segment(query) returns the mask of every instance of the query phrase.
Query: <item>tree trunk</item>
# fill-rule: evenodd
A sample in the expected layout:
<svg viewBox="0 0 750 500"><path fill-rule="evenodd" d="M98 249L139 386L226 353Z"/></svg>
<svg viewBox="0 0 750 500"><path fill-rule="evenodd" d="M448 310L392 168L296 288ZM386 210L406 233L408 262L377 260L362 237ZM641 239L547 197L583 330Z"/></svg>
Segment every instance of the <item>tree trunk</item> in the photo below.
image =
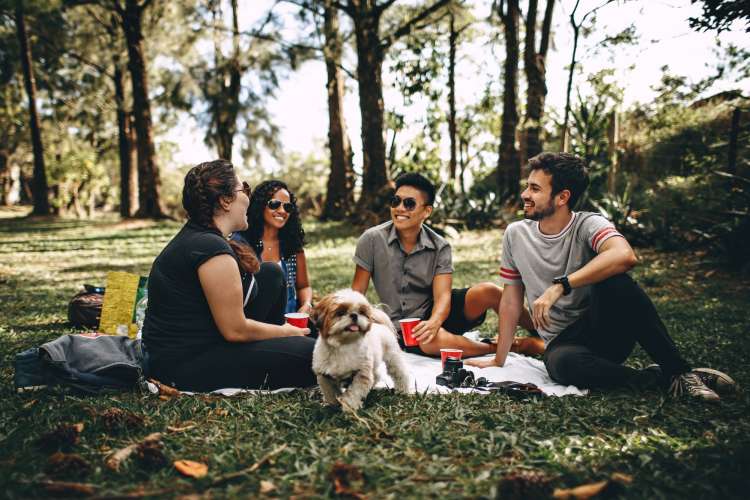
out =
<svg viewBox="0 0 750 500"><path fill-rule="evenodd" d="M552 15L554 8L554 0L548 0L542 25L541 42L539 51L536 50L536 24L537 0L530 0L526 20L526 30L524 54L524 65L527 81L527 93L526 116L524 127L525 147L526 159L539 154L542 150L541 137L541 126L544 109L544 104L547 92L546 79L546 56L549 43Z"/></svg>
<svg viewBox="0 0 750 500"><path fill-rule="evenodd" d="M569 16L569 20L574 33L573 46L568 75L568 79L566 93L566 102L564 112L564 116L561 133L561 149L567 153L569 150L569 132L568 123L570 112L570 99L572 88L572 84L576 61L576 57L580 28L586 16L582 19L581 24L576 23L575 18L575 14L579 4L580 0L577 0L575 5Z"/></svg>
<svg viewBox="0 0 750 500"><path fill-rule="evenodd" d="M339 33L339 22L337 9L333 5L333 0L324 0L324 29L325 43L324 52L327 74L327 89L329 122L328 143L331 161L331 169L327 185L326 198L321 215L321 220L341 220L350 214L354 207L354 173L352 165L352 154L343 111L344 77L341 70L342 44Z"/></svg>
<svg viewBox="0 0 750 500"><path fill-rule="evenodd" d="M12 183L9 165L8 166L9 155L10 157L8 150L4 148L2 144L0 144L0 206L5 206L9 205L10 189Z"/></svg>
<svg viewBox="0 0 750 500"><path fill-rule="evenodd" d="M359 101L361 117L361 131L363 150L363 168L362 191L358 204L359 213L369 212L378 214L384 211L383 196L388 187L389 176L386 161L385 143L383 135L384 127L384 107L382 91L382 72L383 54L379 32L380 14L375 8L372 0L363 1L356 7L360 11L353 17L356 39L358 64L357 73L359 88Z"/></svg>
<svg viewBox="0 0 750 500"><path fill-rule="evenodd" d="M613 196L616 194L616 185L619 168L619 161L617 147L619 140L619 121L617 112L615 109L611 114L608 126L608 155L610 162L608 173L607 183L608 193Z"/></svg>
<svg viewBox="0 0 750 500"><path fill-rule="evenodd" d="M146 63L143 48L142 21L143 8L138 4L137 0L126 0L124 11L121 18L129 57L128 66L131 76L133 100L133 109L137 141L138 165L139 206L136 217L145 218L161 218L165 217L164 211L161 205L160 194L161 182L158 168L156 164L150 105L148 89Z"/></svg>
<svg viewBox="0 0 750 500"><path fill-rule="evenodd" d="M222 38L218 32L215 37L215 63L222 90L218 95L213 96L215 109L214 115L216 134L215 141L219 157L231 161L233 146L233 139L237 129L237 118L239 111L239 96L241 89L241 82L242 70L240 60L240 36L238 24L238 0L231 0L232 18L232 54L230 59L226 60L221 51L220 45ZM224 29L216 26L215 29Z"/></svg>
<svg viewBox="0 0 750 500"><path fill-rule="evenodd" d="M449 57L448 80L448 89L449 107L448 122L450 146L449 177L455 188L457 180L457 145L456 112L455 79L456 55L458 33L455 28L455 19L452 10L449 15Z"/></svg>
<svg viewBox="0 0 750 500"><path fill-rule="evenodd" d="M504 27L506 51L506 58L504 64L504 78L503 111L497 175L498 191L501 197L515 197L518 192L520 177L520 160L518 151L516 147L516 131L519 119L517 109L518 75L518 62L519 58L518 37L519 11L518 0L507 0L507 12L503 12L503 6L505 2L501 2L498 10Z"/></svg>
<svg viewBox="0 0 750 500"><path fill-rule="evenodd" d="M16 24L20 50L20 56L24 77L24 82L29 104L29 119L33 153L33 179L31 187L33 195L33 215L47 215L51 212L48 196L48 188L44 158L44 152L36 105L36 88L32 65L31 50L26 29L23 10L23 1L18 0L16 4Z"/></svg>
<svg viewBox="0 0 750 500"><path fill-rule="evenodd" d="M134 146L131 140L132 132L132 117L125 108L125 102L122 70L116 61L114 77L116 112L118 127L118 145L120 165L120 215L125 218L132 217L138 206L137 192L138 187L137 180L137 171L134 167L133 158Z"/></svg>

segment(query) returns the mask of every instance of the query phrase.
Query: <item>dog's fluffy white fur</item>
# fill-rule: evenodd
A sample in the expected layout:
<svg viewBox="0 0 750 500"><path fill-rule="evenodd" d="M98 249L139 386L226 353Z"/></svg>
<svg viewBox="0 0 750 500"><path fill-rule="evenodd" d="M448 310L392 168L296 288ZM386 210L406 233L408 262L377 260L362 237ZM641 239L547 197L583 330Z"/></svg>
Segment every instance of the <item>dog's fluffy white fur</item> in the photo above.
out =
<svg viewBox="0 0 750 500"><path fill-rule="evenodd" d="M407 393L411 382L397 341L396 333L388 316L381 310L371 305L362 294L350 289L344 289L326 296L315 306L312 317L319 330L319 335L314 348L312 365L326 404L335 405L340 404L347 410L355 411L361 408L367 395L378 380L378 369L381 363L385 362L388 374L393 379L397 392Z"/></svg>

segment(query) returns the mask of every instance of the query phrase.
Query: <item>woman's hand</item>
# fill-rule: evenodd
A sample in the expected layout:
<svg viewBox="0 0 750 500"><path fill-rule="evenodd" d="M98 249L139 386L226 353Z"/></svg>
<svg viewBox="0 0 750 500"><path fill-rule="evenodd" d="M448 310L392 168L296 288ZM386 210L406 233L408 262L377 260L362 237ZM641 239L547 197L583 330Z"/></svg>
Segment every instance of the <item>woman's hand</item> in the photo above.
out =
<svg viewBox="0 0 750 500"><path fill-rule="evenodd" d="M310 333L310 328L299 328L292 325L288 323L283 323L285 324L279 326L282 332L279 337L306 336Z"/></svg>
<svg viewBox="0 0 750 500"><path fill-rule="evenodd" d="M299 307L298 312L301 313L311 314L313 309L311 304L309 302L305 302Z"/></svg>

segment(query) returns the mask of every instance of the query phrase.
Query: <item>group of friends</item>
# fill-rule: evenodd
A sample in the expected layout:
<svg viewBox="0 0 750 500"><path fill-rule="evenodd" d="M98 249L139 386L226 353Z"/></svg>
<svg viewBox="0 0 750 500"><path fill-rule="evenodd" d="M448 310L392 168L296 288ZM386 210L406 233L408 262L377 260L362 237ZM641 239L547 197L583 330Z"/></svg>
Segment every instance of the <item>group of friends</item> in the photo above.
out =
<svg viewBox="0 0 750 500"><path fill-rule="evenodd" d="M649 297L627 273L638 261L624 236L601 214L573 210L589 184L585 163L573 154L544 152L529 160L527 185L522 193L524 219L510 224L504 232L499 279L503 287L489 281L458 289L452 287L453 267L451 245L425 224L435 205L435 186L419 173L404 173L395 180L395 192L390 201L390 220L365 231L356 244L351 288L365 295L371 282L397 333L400 329L399 319L415 317L421 320L413 331L419 345L404 350L428 356L438 356L443 348L462 348L468 364L480 368L505 365L518 325L541 338L545 346L543 358L551 379L562 384L599 389L622 387L662 389L714 402L736 386L729 376L716 370L691 367L678 350ZM304 248L305 238L294 193L281 180L264 181L252 190L226 159L198 164L187 173L181 199L189 220L153 262L148 283L149 302L143 326L143 339L153 376L181 390L208 391L224 387L262 388L305 387L317 384L311 368L316 325L301 329L285 322L285 312L313 312L313 295ZM498 335L494 341L482 342L463 336L483 323L489 309L498 314ZM623 364L638 343L655 363L641 370Z"/></svg>

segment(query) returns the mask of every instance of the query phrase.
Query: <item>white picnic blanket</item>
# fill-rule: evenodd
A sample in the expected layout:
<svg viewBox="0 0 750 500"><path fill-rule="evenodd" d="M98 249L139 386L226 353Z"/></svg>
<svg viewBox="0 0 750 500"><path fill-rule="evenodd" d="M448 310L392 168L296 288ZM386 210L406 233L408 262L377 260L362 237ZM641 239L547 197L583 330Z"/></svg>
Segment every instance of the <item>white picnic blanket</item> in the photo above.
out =
<svg viewBox="0 0 750 500"><path fill-rule="evenodd" d="M475 373L476 378L484 377L493 382L510 381L536 384L546 395L555 396L575 395L582 396L587 394L588 390L580 389L575 386L569 386L558 384L550 378L542 361L514 353L509 353L505 366L481 369L464 366ZM442 370L440 358L432 358L414 354L404 353L404 357L413 379L412 390L420 393L443 394L453 392L489 394L488 392L478 391L468 388L451 389L435 384L436 377ZM264 392L279 393L293 391L295 388L284 388L271 391L267 391L231 388L213 390L211 394L230 396L242 393L255 393ZM384 365L381 369L381 380L375 388L382 388L393 387L392 380L386 375ZM157 386L148 382L149 390L156 395L159 391ZM188 395L196 393L182 392Z"/></svg>

